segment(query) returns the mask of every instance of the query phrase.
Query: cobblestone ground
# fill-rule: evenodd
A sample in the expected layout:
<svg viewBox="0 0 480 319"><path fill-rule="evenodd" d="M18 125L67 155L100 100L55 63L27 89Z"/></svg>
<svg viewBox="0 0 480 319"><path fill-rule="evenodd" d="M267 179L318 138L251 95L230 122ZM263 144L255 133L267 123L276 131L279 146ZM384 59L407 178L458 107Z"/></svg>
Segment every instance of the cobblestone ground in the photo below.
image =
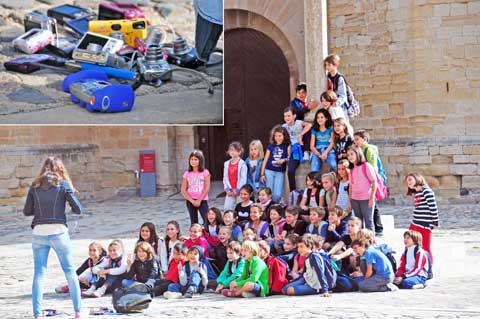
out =
<svg viewBox="0 0 480 319"><path fill-rule="evenodd" d="M474 301L480 294L480 269L476 266L480 261L480 208L468 205L440 206L441 226L433 235L433 249L435 256L434 278L427 289L418 291L401 291L393 293L355 293L335 294L330 298L321 298L317 296L293 297L280 296L254 299L230 299L210 294L195 297L191 300L168 301L159 296L152 302L148 310L141 314L127 315L134 318L216 318L220 317L243 318L300 318L407 318L480 318L480 308ZM96 203L87 203L87 213L80 217L70 216L69 221L76 263L81 263L87 254L87 244L94 239L99 240L106 245L112 238L123 238L129 251L133 248L139 225L145 221L152 221L162 230L170 219L178 219L184 232L189 221L184 202L177 195L169 199L164 197L144 199L136 198L118 198ZM31 318L31 285L33 273L33 262L30 244L31 240L30 219L23 216L20 209L4 206L0 211L0 245L2 252L0 256L0 318ZM72 318L72 308L68 295L54 294L54 287L65 282L56 257L51 254L45 284L44 308L55 308L63 312L58 318ZM390 230L379 240L391 243L398 251L402 251L402 232L410 221L411 207L400 207L384 206L381 213L395 215L395 230ZM111 298L84 299L84 308L104 306L111 307ZM221 207L224 199L215 199L209 204ZM102 316L90 316L90 318L102 318Z"/></svg>

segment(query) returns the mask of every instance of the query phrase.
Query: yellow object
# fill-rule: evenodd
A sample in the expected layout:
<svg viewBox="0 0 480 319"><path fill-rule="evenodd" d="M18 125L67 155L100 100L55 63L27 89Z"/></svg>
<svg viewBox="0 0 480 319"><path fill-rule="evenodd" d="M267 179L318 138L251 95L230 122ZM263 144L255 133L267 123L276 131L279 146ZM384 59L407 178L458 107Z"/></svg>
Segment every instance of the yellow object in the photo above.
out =
<svg viewBox="0 0 480 319"><path fill-rule="evenodd" d="M139 18L134 20L101 20L89 21L89 31L92 32L108 36L113 32L119 32L123 33L124 37L125 43L132 47L136 47L134 41L137 36L142 40L147 38L147 20L143 18Z"/></svg>

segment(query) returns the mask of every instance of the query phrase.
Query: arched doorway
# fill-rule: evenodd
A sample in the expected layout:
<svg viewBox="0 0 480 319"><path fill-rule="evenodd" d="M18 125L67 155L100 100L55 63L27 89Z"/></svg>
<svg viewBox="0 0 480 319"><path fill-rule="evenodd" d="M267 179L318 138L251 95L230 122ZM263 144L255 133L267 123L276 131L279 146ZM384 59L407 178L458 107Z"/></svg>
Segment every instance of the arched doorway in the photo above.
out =
<svg viewBox="0 0 480 319"><path fill-rule="evenodd" d="M260 31L246 28L226 30L224 44L225 57L224 64L224 126L198 128L199 146L205 153L207 164L212 173L213 179L218 180L222 178L223 172L223 162L227 159L225 152L229 142L238 140L247 148L249 142L253 139L260 139L265 146L268 142L270 129L275 125L283 122L283 109L289 105L290 93L289 81L290 77L288 63L282 51L274 41Z"/></svg>

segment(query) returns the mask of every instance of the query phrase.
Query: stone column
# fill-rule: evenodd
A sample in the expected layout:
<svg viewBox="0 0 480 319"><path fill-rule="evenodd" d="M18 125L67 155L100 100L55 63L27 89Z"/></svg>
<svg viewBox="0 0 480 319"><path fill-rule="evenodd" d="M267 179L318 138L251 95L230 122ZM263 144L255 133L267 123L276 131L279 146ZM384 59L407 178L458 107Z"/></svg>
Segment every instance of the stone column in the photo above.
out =
<svg viewBox="0 0 480 319"><path fill-rule="evenodd" d="M328 54L327 19L327 0L304 0L304 19L305 41L306 80L308 87L308 93L309 99L319 100L320 94L326 89L327 84L323 62L324 57ZM310 112L305 120L313 120L314 112Z"/></svg>

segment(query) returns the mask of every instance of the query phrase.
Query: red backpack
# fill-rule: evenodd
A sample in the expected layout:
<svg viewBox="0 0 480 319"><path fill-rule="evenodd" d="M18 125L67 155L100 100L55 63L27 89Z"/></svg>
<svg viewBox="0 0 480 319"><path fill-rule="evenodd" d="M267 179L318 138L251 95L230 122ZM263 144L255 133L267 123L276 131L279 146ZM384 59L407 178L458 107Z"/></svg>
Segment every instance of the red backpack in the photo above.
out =
<svg viewBox="0 0 480 319"><path fill-rule="evenodd" d="M286 263L282 260L271 255L267 257L266 263L268 267L269 271L269 278L268 282L271 293L277 293L281 294L283 288L288 282L287 276L287 272L288 272Z"/></svg>
<svg viewBox="0 0 480 319"><path fill-rule="evenodd" d="M388 197L388 192L387 188L384 183L383 180L377 172L373 168L374 174L374 176L377 182L377 186L375 194L375 200L377 201L381 201ZM372 182L369 178L367 172L367 162L366 162L361 165L361 169L364 175L369 181L371 184ZM354 183L353 180L353 174L351 174L352 180L352 184Z"/></svg>

